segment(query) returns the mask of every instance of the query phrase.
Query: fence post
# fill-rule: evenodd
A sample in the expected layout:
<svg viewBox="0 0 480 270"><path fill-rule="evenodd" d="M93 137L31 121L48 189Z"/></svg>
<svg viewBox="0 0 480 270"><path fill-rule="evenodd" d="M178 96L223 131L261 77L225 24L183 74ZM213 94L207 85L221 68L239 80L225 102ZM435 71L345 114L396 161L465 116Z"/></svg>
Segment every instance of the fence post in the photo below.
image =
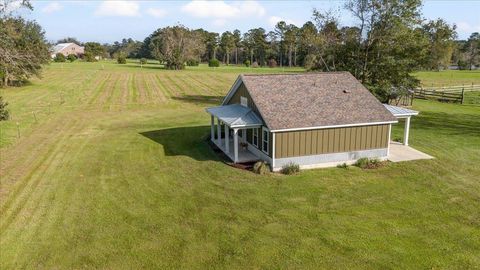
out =
<svg viewBox="0 0 480 270"><path fill-rule="evenodd" d="M464 104L464 88L462 88L462 93L461 100L461 104Z"/></svg>

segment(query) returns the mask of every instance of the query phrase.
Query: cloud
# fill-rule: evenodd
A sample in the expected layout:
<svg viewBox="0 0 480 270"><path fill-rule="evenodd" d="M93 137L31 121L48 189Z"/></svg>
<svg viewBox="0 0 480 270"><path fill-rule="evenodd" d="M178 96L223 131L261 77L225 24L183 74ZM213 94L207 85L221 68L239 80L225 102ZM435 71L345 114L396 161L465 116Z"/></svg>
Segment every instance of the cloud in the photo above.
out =
<svg viewBox="0 0 480 270"><path fill-rule="evenodd" d="M293 24L298 26L298 23L296 21L289 19L284 18L277 16L272 16L268 18L268 22L272 27L276 26L277 23L281 21L283 21L288 24Z"/></svg>
<svg viewBox="0 0 480 270"><path fill-rule="evenodd" d="M45 13L53 13L59 11L63 9L63 8L64 7L57 2L52 2L50 3L44 7L43 7L41 11Z"/></svg>
<svg viewBox="0 0 480 270"><path fill-rule="evenodd" d="M104 1L100 4L95 12L95 15L100 16L113 16L134 17L140 15L140 7L138 3L131 1L119 0L114 1Z"/></svg>
<svg viewBox="0 0 480 270"><path fill-rule="evenodd" d="M225 25L227 22L227 20L223 19L216 19L213 21L213 25L217 27L221 27L225 26Z"/></svg>
<svg viewBox="0 0 480 270"><path fill-rule="evenodd" d="M3 6L6 5L5 10L4 10L6 14L8 14L14 12L15 12L20 9L22 5L21 4L21 0L14 1L10 2L2 1L0 0L0 9L5 7Z"/></svg>
<svg viewBox="0 0 480 270"><path fill-rule="evenodd" d="M256 1L249 0L245 1L228 3L220 1L193 0L181 8L182 12L186 13L194 17L201 18L209 18L218 19L217 23L222 20L229 19L233 19L255 17L261 17L265 14L265 10L261 4Z"/></svg>
<svg viewBox="0 0 480 270"><path fill-rule="evenodd" d="M159 8L150 8L145 12L150 15L157 18L161 18L165 16L168 13L164 10Z"/></svg>
<svg viewBox="0 0 480 270"><path fill-rule="evenodd" d="M480 25L472 25L467 22L458 22L456 25L459 33L460 32L469 34L475 32L480 32Z"/></svg>

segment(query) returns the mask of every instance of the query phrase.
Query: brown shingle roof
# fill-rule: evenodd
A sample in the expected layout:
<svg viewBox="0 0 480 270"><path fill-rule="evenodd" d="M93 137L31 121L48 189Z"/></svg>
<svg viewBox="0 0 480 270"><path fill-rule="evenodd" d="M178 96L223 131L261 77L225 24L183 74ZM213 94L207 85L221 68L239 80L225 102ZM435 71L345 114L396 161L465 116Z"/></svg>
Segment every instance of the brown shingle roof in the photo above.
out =
<svg viewBox="0 0 480 270"><path fill-rule="evenodd" d="M280 74L258 75L240 75L253 100L267 125L271 130L275 130L344 125L396 121L395 117L359 82L349 72L329 72L324 73Z"/></svg>

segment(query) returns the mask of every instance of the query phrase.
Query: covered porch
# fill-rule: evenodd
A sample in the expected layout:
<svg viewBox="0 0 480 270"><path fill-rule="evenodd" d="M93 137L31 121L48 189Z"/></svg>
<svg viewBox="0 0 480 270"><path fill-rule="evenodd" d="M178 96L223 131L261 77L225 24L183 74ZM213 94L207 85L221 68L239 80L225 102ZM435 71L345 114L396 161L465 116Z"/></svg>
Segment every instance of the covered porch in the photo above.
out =
<svg viewBox="0 0 480 270"><path fill-rule="evenodd" d="M389 142L389 150L388 154L387 159L393 162L409 161L413 160L426 159L433 159L433 157L429 155L415 149L409 146L410 122L411 117L418 115L418 111L396 106L384 104L385 108L391 112L397 119L405 119L404 134L403 139L403 143L397 142Z"/></svg>
<svg viewBox="0 0 480 270"><path fill-rule="evenodd" d="M239 163L255 161L259 160L260 158L248 150L247 135L246 130L250 128L258 128L262 126L262 122L258 116L249 108L238 104L232 104L217 107L207 108L206 110L211 116L211 141L220 149L235 163Z"/></svg>
<svg viewBox="0 0 480 270"><path fill-rule="evenodd" d="M386 104L384 104L385 108L389 111L398 119L405 119L405 123L403 141L403 145L408 146L409 144L409 140L410 120L412 116L417 116L419 112L405 108Z"/></svg>

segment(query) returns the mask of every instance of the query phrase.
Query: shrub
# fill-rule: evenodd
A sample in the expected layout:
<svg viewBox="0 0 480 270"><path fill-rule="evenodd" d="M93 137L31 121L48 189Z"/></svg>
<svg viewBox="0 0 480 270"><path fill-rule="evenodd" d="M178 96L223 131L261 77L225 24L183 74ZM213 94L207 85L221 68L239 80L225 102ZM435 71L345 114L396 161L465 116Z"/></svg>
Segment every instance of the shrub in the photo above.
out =
<svg viewBox="0 0 480 270"><path fill-rule="evenodd" d="M118 55L117 58L117 63L120 64L126 64L126 57L123 55Z"/></svg>
<svg viewBox="0 0 480 270"><path fill-rule="evenodd" d="M274 59L269 59L268 62L268 66L271 68L277 67L277 61Z"/></svg>
<svg viewBox="0 0 480 270"><path fill-rule="evenodd" d="M140 64L140 65L144 65L147 64L147 59L146 58L142 58L139 60Z"/></svg>
<svg viewBox="0 0 480 270"><path fill-rule="evenodd" d="M248 59L244 61L244 65L247 67L250 67L251 64L250 59L249 61Z"/></svg>
<svg viewBox="0 0 480 270"><path fill-rule="evenodd" d="M214 58L215 59L211 59L209 62L208 66L211 67L218 67L220 66L220 62L216 59Z"/></svg>
<svg viewBox="0 0 480 270"><path fill-rule="evenodd" d="M270 171L267 163L263 161L259 161L255 163L253 167L253 172L255 172L257 174L263 175L268 173Z"/></svg>
<svg viewBox="0 0 480 270"><path fill-rule="evenodd" d="M61 53L57 53L55 56L54 61L57 62L64 62L66 61L65 56Z"/></svg>
<svg viewBox="0 0 480 270"><path fill-rule="evenodd" d="M73 62L76 60L77 60L77 56L74 54L69 54L67 57L68 61Z"/></svg>
<svg viewBox="0 0 480 270"><path fill-rule="evenodd" d="M356 166L363 169L373 169L378 168L384 165L386 163L376 158L371 159L367 158L360 158L355 162L354 166Z"/></svg>
<svg viewBox="0 0 480 270"><path fill-rule="evenodd" d="M286 163L288 164L283 165L280 172L283 174L289 175L297 173L300 171L300 168L298 164L292 162Z"/></svg>
<svg viewBox="0 0 480 270"><path fill-rule="evenodd" d="M341 164L339 164L338 163L337 168L348 169L348 165L345 163Z"/></svg>
<svg viewBox="0 0 480 270"><path fill-rule="evenodd" d="M250 66L253 68L258 68L259 66L258 62L254 61L256 62L252 62L254 63Z"/></svg>
<svg viewBox="0 0 480 270"><path fill-rule="evenodd" d="M457 65L460 70L464 70L468 69L468 63L466 61L459 59L457 63Z"/></svg>
<svg viewBox="0 0 480 270"><path fill-rule="evenodd" d="M401 143L403 141L401 137L397 137L393 138L393 141L396 142L400 142Z"/></svg>
<svg viewBox="0 0 480 270"><path fill-rule="evenodd" d="M88 62L96 62L97 60L94 55L90 52L85 52L84 56L84 60Z"/></svg>
<svg viewBox="0 0 480 270"><path fill-rule="evenodd" d="M192 60L187 60L186 65L189 66L197 66L199 65L199 61L198 60L190 59Z"/></svg>
<svg viewBox="0 0 480 270"><path fill-rule="evenodd" d="M8 103L3 101L3 97L1 95L0 97L0 121L8 120L9 118L9 112L7 108L6 108L8 105Z"/></svg>

